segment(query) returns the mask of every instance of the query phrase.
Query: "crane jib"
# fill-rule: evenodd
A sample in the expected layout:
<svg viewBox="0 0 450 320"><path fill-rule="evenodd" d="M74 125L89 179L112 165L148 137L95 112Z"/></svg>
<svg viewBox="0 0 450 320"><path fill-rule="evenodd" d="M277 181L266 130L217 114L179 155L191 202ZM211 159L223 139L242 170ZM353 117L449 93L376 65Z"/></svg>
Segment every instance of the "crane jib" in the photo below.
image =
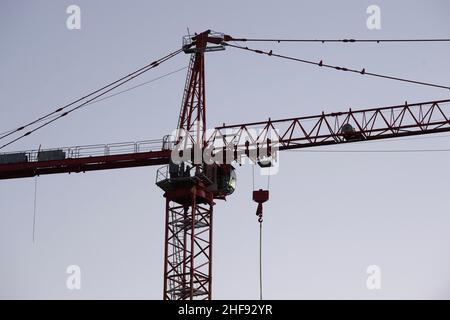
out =
<svg viewBox="0 0 450 320"><path fill-rule="evenodd" d="M207 140L205 149L218 143L223 146L215 149L227 148L233 151L231 161L238 161L242 155L247 156L253 151L271 147L278 150L285 150L384 139L444 132L450 131L450 100L441 100L410 104L406 103L402 105L327 113L311 116L273 120L216 127ZM81 172L119 168L168 164L172 155L171 146L162 140L150 140L138 142L54 149L25 151L0 154L0 179L22 178L48 174ZM191 154L191 148L184 154Z"/></svg>

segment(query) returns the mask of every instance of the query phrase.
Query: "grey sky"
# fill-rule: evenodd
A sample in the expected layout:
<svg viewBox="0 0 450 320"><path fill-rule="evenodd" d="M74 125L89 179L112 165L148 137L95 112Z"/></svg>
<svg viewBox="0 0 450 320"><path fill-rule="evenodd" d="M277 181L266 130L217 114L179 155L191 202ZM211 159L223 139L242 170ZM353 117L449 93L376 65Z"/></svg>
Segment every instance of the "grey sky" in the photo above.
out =
<svg viewBox="0 0 450 320"><path fill-rule="evenodd" d="M450 298L450 216L448 208L449 153L392 154L378 153L316 153L286 152L281 154L280 173L271 178L270 201L265 205L264 234L264 297L268 299L340 298L381 299ZM450 34L450 3L446 1L152 1L4 1L0 1L0 133L36 118L179 47L187 26L193 33L211 29L238 37L351 38L448 38ZM161 191L154 185L156 167L38 177L36 244L32 243L34 179L0 181L0 298L128 298L161 299L162 293L164 199ZM362 107L389 105L449 98L449 91L354 75L229 49L223 52L206 54L208 126L313 114ZM157 139L172 131L176 125L186 72L179 73L91 106L9 147L6 151L51 147ZM258 225L252 198L251 166L238 168L238 190L226 201L216 204L214 225L213 298L258 299ZM446 43L415 44L256 44L252 45L303 58L403 77L449 85L450 45ZM374 142L325 148L341 150L449 148L450 136L436 138ZM133 82L140 83L187 65L189 57L183 54ZM366 267L375 264L382 269L382 290L371 291L366 288ZM72 264L80 265L82 273L82 290L66 289L66 267ZM81 30L66 29L66 6L75 3L81 7ZM381 30L367 30L365 9L373 3L381 7Z"/></svg>

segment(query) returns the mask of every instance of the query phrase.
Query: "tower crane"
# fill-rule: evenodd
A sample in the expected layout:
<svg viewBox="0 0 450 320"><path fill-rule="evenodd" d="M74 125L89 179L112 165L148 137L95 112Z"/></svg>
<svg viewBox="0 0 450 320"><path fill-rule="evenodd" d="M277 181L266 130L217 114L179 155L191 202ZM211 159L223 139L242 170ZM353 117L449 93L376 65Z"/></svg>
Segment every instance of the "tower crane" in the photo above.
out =
<svg viewBox="0 0 450 320"><path fill-rule="evenodd" d="M355 110L351 109L344 111L314 115L237 124L217 126L208 135L206 128L205 74L205 53L225 49L232 37L208 30L202 33L184 37L182 51L190 55L190 60L176 134L162 139L127 143L12 152L0 154L0 179L13 179L60 173L72 173L143 166L163 165L157 172L156 183L164 192L165 202L164 299L170 300L197 299L212 299L213 210L215 201L227 198L235 189L235 176L233 164L239 163L241 156L250 157L253 153L253 160L263 166L270 166L270 160L278 151L367 141L446 132L450 131L450 100L443 100ZM194 161L194 155L198 150L201 154L206 150L218 160L228 156L227 161ZM65 116L76 108L63 112L61 107L59 116ZM150 68L159 65L159 61L150 64ZM256 49L255 53L265 53Z"/></svg>

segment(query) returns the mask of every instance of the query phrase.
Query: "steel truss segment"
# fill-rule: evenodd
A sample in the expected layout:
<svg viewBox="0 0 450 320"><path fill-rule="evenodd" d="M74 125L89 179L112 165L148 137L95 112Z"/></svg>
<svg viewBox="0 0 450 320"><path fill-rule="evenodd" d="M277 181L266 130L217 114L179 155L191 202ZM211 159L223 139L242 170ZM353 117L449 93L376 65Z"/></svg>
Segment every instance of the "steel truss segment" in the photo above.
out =
<svg viewBox="0 0 450 320"><path fill-rule="evenodd" d="M205 92L204 53L202 52L198 52L191 55L191 60L186 82L182 103L178 125L178 131L176 139L176 142L180 142L181 138L181 134L187 134L188 136L187 142L189 147L195 143L202 146L205 138L204 136L206 129L206 115Z"/></svg>
<svg viewBox="0 0 450 320"><path fill-rule="evenodd" d="M165 193L166 201L166 230L164 276L164 300L170 300L211 299L212 245L212 236L213 198L198 184L194 187L184 188Z"/></svg>
<svg viewBox="0 0 450 320"><path fill-rule="evenodd" d="M240 150L259 147L269 137L280 150L318 146L397 137L450 131L450 100L434 101L385 107L356 110L350 109L344 112L324 113L318 115L285 119L275 120L233 125L225 125L216 128L213 137L221 137L222 143L229 147L236 147ZM344 130L350 125L353 130L350 134ZM207 143L215 143L214 138L210 138Z"/></svg>

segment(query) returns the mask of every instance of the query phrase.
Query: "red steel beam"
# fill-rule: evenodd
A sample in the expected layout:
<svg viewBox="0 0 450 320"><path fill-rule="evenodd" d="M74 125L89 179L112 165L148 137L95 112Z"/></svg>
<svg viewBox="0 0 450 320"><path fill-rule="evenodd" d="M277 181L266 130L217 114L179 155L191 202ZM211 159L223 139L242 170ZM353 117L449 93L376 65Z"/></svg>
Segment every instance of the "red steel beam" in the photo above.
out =
<svg viewBox="0 0 450 320"><path fill-rule="evenodd" d="M261 147L266 143L268 136L282 150L356 142L444 132L450 132L450 100L440 100L420 103L356 110L349 110L344 112L324 113L318 115L250 123L217 127L213 135L209 138L208 143L216 143L218 139L223 140L225 144L243 150L249 147L244 145L248 141L250 146L255 146L259 142ZM0 179L7 179L29 177L39 175L60 173L83 172L97 170L169 164L171 150L161 150L145 152L102 156L95 156L48 161L37 161L9 164L0 164ZM355 130L352 136L346 136L342 131L345 124L350 124Z"/></svg>
<svg viewBox="0 0 450 320"><path fill-rule="evenodd" d="M265 146L268 137L280 150L294 149L380 139L395 138L406 136L445 132L450 131L450 100L440 100L411 104L407 104L377 108L354 110L350 109L344 112L324 113L318 115L257 122L232 125L219 126L208 140L209 144L220 139L224 145L242 150L255 145ZM343 127L349 124L354 130L353 134L345 133Z"/></svg>
<svg viewBox="0 0 450 320"><path fill-rule="evenodd" d="M79 158L47 161L41 161L7 164L0 164L0 179L7 179L31 177L47 174L66 173L77 173L89 171L111 169L168 164L171 150L162 150L160 151L154 151L113 155L84 157Z"/></svg>

